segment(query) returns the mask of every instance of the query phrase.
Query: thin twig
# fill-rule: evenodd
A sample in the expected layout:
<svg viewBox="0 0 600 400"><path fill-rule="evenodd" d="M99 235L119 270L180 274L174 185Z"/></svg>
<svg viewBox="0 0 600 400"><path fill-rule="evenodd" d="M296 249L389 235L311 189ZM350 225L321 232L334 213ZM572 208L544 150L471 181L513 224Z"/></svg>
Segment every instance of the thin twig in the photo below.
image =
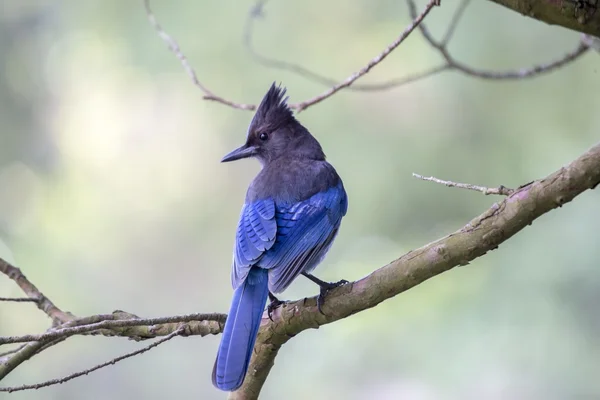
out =
<svg viewBox="0 0 600 400"><path fill-rule="evenodd" d="M246 104L233 102L216 95L204 85L200 82L194 69L189 63L186 57L181 50L178 44L171 36L166 33L158 22L153 13L150 6L150 0L143 0L144 5L148 19L150 23L161 38L167 45L169 49L177 56L185 70L193 82L204 94L203 98L206 100L215 101L237 109L248 110L253 110L257 107L252 104Z"/></svg>
<svg viewBox="0 0 600 400"><path fill-rule="evenodd" d="M176 331L160 339L145 347L118 357L106 362L85 370L77 372L62 378L54 379L39 383L14 387L6 387L0 388L0 392L9 392L9 393L18 391L34 389L38 389L52 385L61 384L76 378L90 373L121 361L144 353L154 348L183 333L185 329L181 328Z"/></svg>
<svg viewBox="0 0 600 400"><path fill-rule="evenodd" d="M27 279L20 269L12 265L6 261L0 258L0 272L5 274L19 286L27 296L35 301L39 309L43 311L52 319L55 324L63 323L71 320L75 318L69 313L64 312L60 309L51 301L39 291L39 289Z"/></svg>
<svg viewBox="0 0 600 400"><path fill-rule="evenodd" d="M252 9L247 20L244 37L245 44L253 57L260 63L270 67L287 70L330 87L327 91L310 99L297 103L290 104L291 108L301 112L309 107L322 101L343 89L348 89L356 91L370 91L387 90L432 76L446 71L455 70L474 77L495 80L520 79L528 78L553 71L575 60L588 51L591 41L584 36L576 48L561 58L549 63L537 65L529 68L500 72L475 69L454 59L447 47L470 0L464 0L458 7L448 27L443 39L439 42L433 38L422 21L432 8L438 4L440 0L431 0L421 15L417 15L416 6L413 0L407 0L413 21L405 31L389 46L360 70L351 75L342 82L338 83L334 80L310 70L300 65L266 57L255 51L252 45L252 28L254 19L263 15L263 7L267 0L259 0ZM420 28L421 32L430 45L440 52L445 61L444 65L434 67L422 72L386 82L371 84L354 84L354 82L366 74L390 54L413 31L416 26ZM160 37L164 40L168 47L177 57L194 84L204 93L204 99L218 102L237 109L248 110L256 110L256 104L236 103L215 94L201 83L194 69L189 62L176 41L168 34L164 30L158 22L153 13L150 6L150 0L143 0L148 20Z"/></svg>
<svg viewBox="0 0 600 400"><path fill-rule="evenodd" d="M380 63L407 38L437 4L438 0L430 0L420 15L413 17L413 20L397 39L379 54L375 57L365 66L358 71L349 76L346 80L332 87L321 94L303 102L295 104L294 107L300 112L313 105L318 103L331 96L340 90L350 86L358 79L366 74L374 67Z"/></svg>
<svg viewBox="0 0 600 400"><path fill-rule="evenodd" d="M453 35L459 22L463 15L471 0L463 0L459 5L455 13L454 14L445 34L441 42L442 46L447 46Z"/></svg>
<svg viewBox="0 0 600 400"><path fill-rule="evenodd" d="M491 188L475 185L444 180L439 179L432 176L427 177L414 173L413 172L412 176L419 179L445 185L445 186L471 190L480 192L486 195L500 195L509 196L515 191L502 185L496 188Z"/></svg>
<svg viewBox="0 0 600 400"><path fill-rule="evenodd" d="M300 112L311 106L320 102L341 90L350 87L357 80L366 74L382 61L406 39L415 28L424 19L434 6L439 5L439 0L430 0L422 13L413 19L411 23L397 39L360 70L351 75L343 81L339 83L314 73L300 66L293 66L288 63L278 64L282 68L290 68L295 69L297 73L307 75L332 87L325 92L302 102L290 104L289 107ZM167 43L168 47L177 57L195 85L204 93L203 99L216 101L234 108L246 110L255 110L257 105L237 103L228 100L216 95L200 82L195 71L191 66L175 40L165 32L156 19L151 9L149 0L143 0L148 20L161 38ZM371 87L367 86L356 90L379 90L388 86L393 87L415 81L440 72L446 69L437 67L423 73L385 84L376 84ZM261 14L264 2L260 2L250 11L253 16ZM268 59L262 61L269 62Z"/></svg>
<svg viewBox="0 0 600 400"><path fill-rule="evenodd" d="M444 64L444 65L435 66L425 70L398 78L378 83L358 85L352 86L347 89L359 92L381 91L393 89L410 83L413 83L449 70L448 66Z"/></svg>
<svg viewBox="0 0 600 400"><path fill-rule="evenodd" d="M14 298L0 297L0 302L38 302L38 299L30 298Z"/></svg>
<svg viewBox="0 0 600 400"><path fill-rule="evenodd" d="M551 72L577 59L589 50L589 46L582 37L576 48L557 60L548 63L536 65L528 68L522 68L517 70L503 71L491 71L476 69L456 60L450 53L447 47L448 41L445 39L441 41L437 41L432 35L425 24L419 24L419 29L426 40L431 46L439 52L444 59L449 70L455 70L470 76L484 79L493 80L523 79L537 76L541 74ZM451 38L454 28L454 22L459 20L464 11L466 0L457 10L453 18L453 22L446 33L445 38ZM412 0L407 0L411 16L414 18L417 14L416 3Z"/></svg>
<svg viewBox="0 0 600 400"><path fill-rule="evenodd" d="M211 321L224 323L226 318L225 314L212 313L210 314L191 314L187 315L145 319L106 320L79 326L52 329L47 332L42 334L32 335L14 336L0 337L0 345L12 343L33 342L42 342L59 338L64 338L75 335L106 329L140 326L147 326L171 323L175 323L195 321Z"/></svg>
<svg viewBox="0 0 600 400"><path fill-rule="evenodd" d="M457 8L443 38L440 42L434 39L422 23L419 27L432 47L441 53L445 61L443 65L431 68L422 72L383 82L371 84L354 84L346 89L353 91L380 91L393 89L406 84L411 83L448 71L455 70L473 77L492 80L507 80L531 78L557 69L575 60L585 53L592 42L589 36L582 37L582 43L572 51L552 62L516 70L500 72L476 69L458 61L449 52L447 47L466 9L470 3L470 0L463 0ZM248 14L244 31L244 44L253 59L258 63L266 67L288 71L306 79L327 86L332 86L336 83L334 79L327 77L298 64L264 56L255 50L253 43L254 20L264 16L264 7L268 0L258 0ZM412 18L416 18L416 10L414 2L407 2L412 11Z"/></svg>
<svg viewBox="0 0 600 400"><path fill-rule="evenodd" d="M311 81L327 86L333 86L339 82L333 78L327 77L298 64L277 59L266 56L258 52L253 45L254 30L255 22L258 18L264 17L264 7L268 0L259 0L251 9L247 17L244 30L243 39L244 46L247 50L255 62L265 67L280 70L285 70ZM449 69L445 63L444 65L428 69L424 71L412 74L399 78L377 83L367 84L354 84L348 87L347 90L360 92L379 91L387 90L410 83L418 81Z"/></svg>

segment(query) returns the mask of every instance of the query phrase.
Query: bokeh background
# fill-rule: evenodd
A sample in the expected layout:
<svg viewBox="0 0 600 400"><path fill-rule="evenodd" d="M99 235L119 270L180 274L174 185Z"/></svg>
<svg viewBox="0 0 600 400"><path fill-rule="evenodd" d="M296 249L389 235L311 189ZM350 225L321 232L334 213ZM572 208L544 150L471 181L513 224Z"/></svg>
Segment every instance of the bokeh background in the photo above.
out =
<svg viewBox="0 0 600 400"><path fill-rule="evenodd" d="M0 256L14 262L59 306L81 316L122 309L146 317L201 312L227 312L231 293L229 274L234 231L247 185L260 168L256 161L220 164L220 157L243 142L251 114L206 101L148 23L140 1L2 1L0 10ZM600 193L595 190L543 218L485 257L431 280L371 310L317 330L304 332L283 348L263 391L263 399L600 399L600 237ZM298 116L320 141L345 182L351 205L337 242L316 275L326 280L357 279L406 252L457 229L499 199L417 180L411 172L482 185L515 187L553 172L595 144L600 136L600 56L591 52L577 62L551 74L530 80L493 82L447 73L387 92L361 93L344 91ZM389 44L410 21L405 3L391 0L353 2L308 0L270 3L256 28L255 45L262 53L304 65L342 80ZM292 102L323 92L324 87L286 72L268 69L253 62L241 40L250 2L155 0L152 5L158 20L177 40L204 83L219 94L235 101L256 103L275 79L288 87ZM36 391L0 395L12 399L220 399L226 396L211 386L210 375L219 337L175 339L151 352L65 384ZM498 70L525 67L557 58L576 46L579 34L539 23L488 2L472 2L450 46L458 58L474 66ZM75 337L24 363L1 383L5 386L56 378L99 363L143 345L119 338ZM417 32L363 81L376 82L423 70L442 61ZM48 327L49 320L31 304L0 304L0 335L39 333ZM458 2L446 2L426 20L434 34L441 36ZM316 286L300 278L282 297L292 299L317 294ZM0 296L21 296L15 284L0 275Z"/></svg>

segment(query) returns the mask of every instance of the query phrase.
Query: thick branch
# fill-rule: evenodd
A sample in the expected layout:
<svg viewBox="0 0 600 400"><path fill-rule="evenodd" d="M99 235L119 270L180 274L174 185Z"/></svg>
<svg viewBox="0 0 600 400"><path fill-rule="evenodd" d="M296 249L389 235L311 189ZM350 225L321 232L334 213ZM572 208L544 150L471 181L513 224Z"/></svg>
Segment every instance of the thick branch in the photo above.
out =
<svg viewBox="0 0 600 400"><path fill-rule="evenodd" d="M545 213L569 202L582 192L595 187L600 183L600 143L567 166L545 178L520 187L502 201L493 205L489 210L471 221L461 229L421 248L410 252L358 281L336 288L329 294L323 307L325 316L318 312L315 298L285 304L274 311L272 315L274 322L270 322L268 318L263 319L250 367L243 385L238 391L231 394L229 399L257 399L280 347L292 337L305 330L334 322L370 308L456 266L464 265L494 249Z"/></svg>
<svg viewBox="0 0 600 400"><path fill-rule="evenodd" d="M569 29L600 37L600 12L598 8L600 4L598 0L495 0L489 0L495 3L499 4L524 15L552 25L559 25Z"/></svg>

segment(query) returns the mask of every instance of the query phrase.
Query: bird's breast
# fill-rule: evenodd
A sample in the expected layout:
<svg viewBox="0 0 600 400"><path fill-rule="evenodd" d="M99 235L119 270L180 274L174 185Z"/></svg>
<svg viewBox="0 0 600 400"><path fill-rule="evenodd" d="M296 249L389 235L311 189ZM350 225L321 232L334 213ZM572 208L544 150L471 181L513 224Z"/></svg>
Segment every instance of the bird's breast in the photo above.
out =
<svg viewBox="0 0 600 400"><path fill-rule="evenodd" d="M278 162L273 162L265 166L253 181L247 192L246 201L251 202L271 197L278 204L294 204L305 200L320 192L325 191L340 184L341 180L334 168L327 161L297 160L282 160Z"/></svg>

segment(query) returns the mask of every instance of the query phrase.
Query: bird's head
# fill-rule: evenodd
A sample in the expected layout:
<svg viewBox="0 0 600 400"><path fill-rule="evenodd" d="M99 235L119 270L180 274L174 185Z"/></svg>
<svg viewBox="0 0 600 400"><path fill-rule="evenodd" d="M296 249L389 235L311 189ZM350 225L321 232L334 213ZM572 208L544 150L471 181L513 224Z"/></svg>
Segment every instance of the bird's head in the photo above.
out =
<svg viewBox="0 0 600 400"><path fill-rule="evenodd" d="M324 160L325 156L318 141L294 118L292 111L288 106L285 88L278 86L273 83L261 102L248 128L246 143L224 156L221 162L227 162L255 156L263 165L283 156L294 157L304 157L319 160Z"/></svg>

